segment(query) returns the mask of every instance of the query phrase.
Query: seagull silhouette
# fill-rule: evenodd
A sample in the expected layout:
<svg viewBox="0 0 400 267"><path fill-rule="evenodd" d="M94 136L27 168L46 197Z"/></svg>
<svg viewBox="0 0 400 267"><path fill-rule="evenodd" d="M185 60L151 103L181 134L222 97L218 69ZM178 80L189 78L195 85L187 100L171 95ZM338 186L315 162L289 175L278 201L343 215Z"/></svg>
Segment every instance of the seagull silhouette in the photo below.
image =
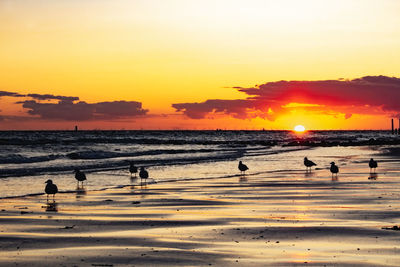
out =
<svg viewBox="0 0 400 267"><path fill-rule="evenodd" d="M339 173L339 168L336 164L335 166L335 162L331 162L330 165L331 163L330 170L331 174L332 172L332 178L335 173L337 178L337 175L338 171Z"/></svg>
<svg viewBox="0 0 400 267"><path fill-rule="evenodd" d="M145 180L149 177L148 171L146 171L144 167L140 167L139 177L142 179L146 179Z"/></svg>
<svg viewBox="0 0 400 267"><path fill-rule="evenodd" d="M135 178L138 171L138 168L135 166L133 162L130 162L129 172L131 173L131 178L134 173L135 176Z"/></svg>
<svg viewBox="0 0 400 267"><path fill-rule="evenodd" d="M78 184L79 187L79 182L81 182L82 183L82 187L83 185L83 181L87 180L86 177L85 173L81 172L79 169L75 169L75 179L77 180Z"/></svg>
<svg viewBox="0 0 400 267"><path fill-rule="evenodd" d="M245 174L245 171L249 169L246 165L241 162L243 161L239 161L238 169L241 171L241 174Z"/></svg>
<svg viewBox="0 0 400 267"><path fill-rule="evenodd" d="M48 197L51 193L53 196L53 201L55 196L55 195L58 191L58 189L56 185L52 183L54 182L50 179L45 182L47 184L45 188L45 192L47 195L47 199L48 201Z"/></svg>
<svg viewBox="0 0 400 267"><path fill-rule="evenodd" d="M376 171L376 169L378 166L377 160L376 162L372 157L369 162L370 172L371 173L372 173L372 169L374 169L374 174Z"/></svg>
<svg viewBox="0 0 400 267"><path fill-rule="evenodd" d="M316 164L312 161L307 159L309 158L305 157L304 160L304 164L306 167L306 171L308 171L308 169L311 173L311 168L312 166L316 166Z"/></svg>

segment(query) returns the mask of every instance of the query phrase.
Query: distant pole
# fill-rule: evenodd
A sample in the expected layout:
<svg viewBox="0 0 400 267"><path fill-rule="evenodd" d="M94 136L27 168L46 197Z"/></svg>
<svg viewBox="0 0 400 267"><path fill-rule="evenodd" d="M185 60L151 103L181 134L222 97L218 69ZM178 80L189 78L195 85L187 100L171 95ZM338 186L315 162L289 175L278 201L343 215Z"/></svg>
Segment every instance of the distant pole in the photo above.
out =
<svg viewBox="0 0 400 267"><path fill-rule="evenodd" d="M400 136L400 117L399 120L399 128L397 129L399 129L398 133Z"/></svg>
<svg viewBox="0 0 400 267"><path fill-rule="evenodd" d="M391 123L392 127L391 130L392 128L392 134L394 134L394 121L395 120L391 119Z"/></svg>
<svg viewBox="0 0 400 267"><path fill-rule="evenodd" d="M76 124L75 128L75 132L79 131L78 130L78 126ZM393 121L392 120L392 122L393 122Z"/></svg>

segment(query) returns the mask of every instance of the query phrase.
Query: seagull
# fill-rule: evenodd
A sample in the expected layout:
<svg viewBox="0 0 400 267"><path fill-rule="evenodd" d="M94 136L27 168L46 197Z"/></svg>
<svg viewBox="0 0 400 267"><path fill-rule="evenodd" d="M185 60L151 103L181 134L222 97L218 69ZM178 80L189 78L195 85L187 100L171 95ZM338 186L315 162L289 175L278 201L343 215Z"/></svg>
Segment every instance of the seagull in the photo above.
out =
<svg viewBox="0 0 400 267"><path fill-rule="evenodd" d="M82 187L83 185L83 181L87 180L86 179L86 177L85 173L81 172L80 170L76 168L74 172L75 172L75 179L77 180L78 184L79 187L79 182L82 182Z"/></svg>
<svg viewBox="0 0 400 267"><path fill-rule="evenodd" d="M376 169L378 166L377 160L376 162L372 157L369 162L370 172L371 173L372 173L372 169L374 169L374 174L376 170Z"/></svg>
<svg viewBox="0 0 400 267"><path fill-rule="evenodd" d="M335 173L337 178L337 175L338 171L339 173L339 167L334 164L336 163L332 162L329 164L331 164L330 171L332 174L332 178Z"/></svg>
<svg viewBox="0 0 400 267"><path fill-rule="evenodd" d="M135 166L133 162L130 162L129 172L131 173L131 178L133 173L135 176L135 178L138 171L138 168Z"/></svg>
<svg viewBox="0 0 400 267"><path fill-rule="evenodd" d="M45 192L47 195L47 199L48 201L48 196L51 194L53 194L53 201L55 195L58 191L57 185L53 184L52 180L50 180L50 179L45 182L47 184L45 188Z"/></svg>
<svg viewBox="0 0 400 267"><path fill-rule="evenodd" d="M241 162L243 161L239 161L238 169L241 171L241 174L245 174L245 171L249 169L246 165Z"/></svg>
<svg viewBox="0 0 400 267"><path fill-rule="evenodd" d="M147 179L149 176L148 171L145 170L144 167L140 167L140 170L139 175L141 179Z"/></svg>
<svg viewBox="0 0 400 267"><path fill-rule="evenodd" d="M308 171L308 168L311 173L311 168L312 166L316 166L316 164L312 161L308 160L306 156L304 159L304 164L306 167L306 171Z"/></svg>

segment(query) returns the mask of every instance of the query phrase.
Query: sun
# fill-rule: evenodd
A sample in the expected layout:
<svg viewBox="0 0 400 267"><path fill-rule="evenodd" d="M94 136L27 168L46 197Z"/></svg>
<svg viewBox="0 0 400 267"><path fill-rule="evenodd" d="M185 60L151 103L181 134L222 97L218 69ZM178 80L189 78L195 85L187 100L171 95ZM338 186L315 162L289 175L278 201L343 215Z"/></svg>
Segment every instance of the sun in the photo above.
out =
<svg viewBox="0 0 400 267"><path fill-rule="evenodd" d="M294 127L294 131L297 132L304 132L305 131L305 127L302 125L297 125Z"/></svg>

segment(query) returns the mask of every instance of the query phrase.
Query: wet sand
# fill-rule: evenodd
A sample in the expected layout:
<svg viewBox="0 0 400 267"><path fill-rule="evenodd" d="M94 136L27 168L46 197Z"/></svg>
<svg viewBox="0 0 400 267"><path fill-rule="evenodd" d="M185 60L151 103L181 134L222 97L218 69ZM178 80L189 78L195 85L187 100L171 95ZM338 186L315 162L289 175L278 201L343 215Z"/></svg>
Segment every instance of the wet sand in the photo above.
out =
<svg viewBox="0 0 400 267"><path fill-rule="evenodd" d="M237 176L209 179L198 179L143 185L134 185L99 191L85 191L57 194L54 201L47 203L45 195L0 199L0 266L7 266L179 266L400 266L400 231L381 229L400 225L400 160L394 155L373 156L380 162L377 174L370 176L368 166L369 154L350 159L338 158L341 169L337 180L332 178L326 166L319 166L310 173L306 173L299 158L299 168L291 171L260 172L252 171L252 167L261 162L249 162L250 172L245 176ZM311 159L326 157L326 152L336 148L314 149ZM227 168L226 173L239 171ZM374 149L366 148L372 155Z"/></svg>

